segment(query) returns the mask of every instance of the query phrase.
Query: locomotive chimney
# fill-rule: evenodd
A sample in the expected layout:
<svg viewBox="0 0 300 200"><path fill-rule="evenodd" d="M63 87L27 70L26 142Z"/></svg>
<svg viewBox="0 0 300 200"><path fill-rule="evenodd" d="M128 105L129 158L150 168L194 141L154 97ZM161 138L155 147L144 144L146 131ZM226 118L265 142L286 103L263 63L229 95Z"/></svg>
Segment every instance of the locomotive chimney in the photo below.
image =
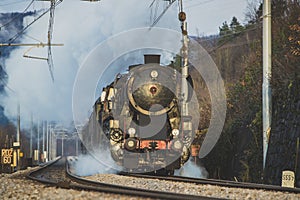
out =
<svg viewBox="0 0 300 200"><path fill-rule="evenodd" d="M160 64L160 55L148 54L146 55L144 55L144 62L145 64L154 63Z"/></svg>

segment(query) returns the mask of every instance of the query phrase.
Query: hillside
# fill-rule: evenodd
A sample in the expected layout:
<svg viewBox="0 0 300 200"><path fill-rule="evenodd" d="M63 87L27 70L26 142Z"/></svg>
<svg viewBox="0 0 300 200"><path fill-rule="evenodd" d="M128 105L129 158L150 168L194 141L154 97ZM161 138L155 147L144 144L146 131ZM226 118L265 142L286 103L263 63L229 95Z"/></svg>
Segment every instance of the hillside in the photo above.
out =
<svg viewBox="0 0 300 200"><path fill-rule="evenodd" d="M296 156L296 142L300 135L299 129L300 125L299 115L300 111L300 92L299 88L300 74L299 38L300 26L300 2L279 1L274 1L273 9L272 34L272 48L273 52L272 61L273 74L272 79L272 91L273 106L271 134L266 168L264 173L262 167L262 102L262 36L261 9L257 10L254 19L238 31L232 28L238 26L231 26L234 20L228 26L226 22L220 28L220 35L216 37L198 38L203 47L209 52L219 69L224 80L227 94L227 115L222 135L213 151L203 160L211 178L219 178L242 181L261 182L264 176L264 183L281 184L281 171L286 169L300 171L299 164L295 170L295 163L299 160ZM208 97L207 90L203 87L199 90L204 96ZM209 109L209 101L202 103ZM211 117L207 112L206 117ZM205 121L207 128L209 123ZM298 174L297 178L298 182L300 178Z"/></svg>

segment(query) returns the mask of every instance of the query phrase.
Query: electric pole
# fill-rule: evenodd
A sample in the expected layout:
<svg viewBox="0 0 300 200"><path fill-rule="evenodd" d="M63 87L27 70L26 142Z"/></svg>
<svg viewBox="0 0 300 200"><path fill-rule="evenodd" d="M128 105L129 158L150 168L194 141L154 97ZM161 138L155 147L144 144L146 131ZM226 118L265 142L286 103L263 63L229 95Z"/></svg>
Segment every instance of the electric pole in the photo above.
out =
<svg viewBox="0 0 300 200"><path fill-rule="evenodd" d="M263 5L263 81L262 88L263 120L263 169L265 169L265 166L267 154L269 140L271 129L272 106L271 79L271 70L272 66L271 59L272 56L271 51L271 15L271 0L264 0Z"/></svg>
<svg viewBox="0 0 300 200"><path fill-rule="evenodd" d="M183 0L179 0L179 12L178 16L180 23L181 21L182 40L181 57L181 110L183 119L182 124L183 122L183 128L184 134L189 136L192 137L192 126L191 117L189 116L188 101L189 92L187 79L189 75L188 64L188 44L189 42L187 29L186 14L183 10Z"/></svg>

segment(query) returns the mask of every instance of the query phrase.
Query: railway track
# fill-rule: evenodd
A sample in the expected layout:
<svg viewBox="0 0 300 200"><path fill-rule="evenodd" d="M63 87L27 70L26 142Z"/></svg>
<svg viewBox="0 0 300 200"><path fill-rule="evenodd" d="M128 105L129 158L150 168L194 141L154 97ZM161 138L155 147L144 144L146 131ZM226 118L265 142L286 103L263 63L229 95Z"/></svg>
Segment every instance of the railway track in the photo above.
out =
<svg viewBox="0 0 300 200"><path fill-rule="evenodd" d="M212 179L203 179L186 177L178 176L163 176L138 174L132 174L120 172L119 175L135 177L139 178L143 178L156 179L170 181L181 182L199 184L207 184L219 186L230 187L240 188L251 189L260 189L274 191L286 192L295 193L300 193L300 188L291 188L272 185L259 184L242 182L237 182L224 180Z"/></svg>
<svg viewBox="0 0 300 200"><path fill-rule="evenodd" d="M100 192L118 194L132 196L153 198L156 199L175 199L182 200L191 199L189 200L198 199L205 199L210 200L219 198L208 197L202 196L183 194L150 190L143 189L123 186L104 183L88 180L84 178L78 176L72 173L66 157L62 157L52 162L47 164L40 168L29 173L27 177L33 180L37 181L57 187L80 190L96 191Z"/></svg>
<svg viewBox="0 0 300 200"><path fill-rule="evenodd" d="M58 157L58 158L54 160L44 164L40 165L40 168L30 172L27 176L27 178L37 181L47 184L53 185L57 185L57 184L62 182L66 180L65 179L64 166L66 161L64 157Z"/></svg>

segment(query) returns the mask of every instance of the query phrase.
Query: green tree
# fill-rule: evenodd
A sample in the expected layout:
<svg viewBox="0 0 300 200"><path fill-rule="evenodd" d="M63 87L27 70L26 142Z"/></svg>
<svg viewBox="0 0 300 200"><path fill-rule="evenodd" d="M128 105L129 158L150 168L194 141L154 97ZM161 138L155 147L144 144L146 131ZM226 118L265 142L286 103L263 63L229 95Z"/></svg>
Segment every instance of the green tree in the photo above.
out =
<svg viewBox="0 0 300 200"><path fill-rule="evenodd" d="M239 23L236 17L233 17L231 22L230 25L230 29L232 33L239 33L239 32L243 31L244 27Z"/></svg>
<svg viewBox="0 0 300 200"><path fill-rule="evenodd" d="M220 39L218 43L223 45L225 43L233 39L236 35L237 34L241 33L244 29L244 27L238 21L236 17L233 17L230 23L230 25L228 25L227 21L223 22L222 26L220 27L219 28L219 33Z"/></svg>
<svg viewBox="0 0 300 200"><path fill-rule="evenodd" d="M223 23L221 27L219 27L219 34L220 36L224 36L228 35L232 33L228 24L227 25L227 21L223 22Z"/></svg>
<svg viewBox="0 0 300 200"><path fill-rule="evenodd" d="M219 178L234 179L233 177L243 181L257 182L261 182L262 168L262 101L261 97L262 75L262 4L261 4L250 13L248 24L243 27L244 31L238 31L234 29L240 25L237 20L233 18L229 26L225 21L220 28L218 47L216 51L220 56L215 60L227 62L219 62L222 70L226 73L235 62L240 68L244 67L238 81L234 81L228 84L226 89L228 107L226 120L223 132L217 144L213 150L204 161L211 178ZM281 184L281 171L287 169L294 169L295 165L295 151L297 138L300 137L300 106L300 100L299 96L300 92L300 58L299 54L300 50L300 4L299 0L272 0L272 89L272 125L266 166L264 174L264 181L270 184ZM236 53L232 52L235 47L241 52L241 59L235 59L231 60ZM247 45L236 47L235 44L242 41L248 41ZM300 178L300 174L296 174L297 183L299 188ZM296 170L300 172L300 164Z"/></svg>

